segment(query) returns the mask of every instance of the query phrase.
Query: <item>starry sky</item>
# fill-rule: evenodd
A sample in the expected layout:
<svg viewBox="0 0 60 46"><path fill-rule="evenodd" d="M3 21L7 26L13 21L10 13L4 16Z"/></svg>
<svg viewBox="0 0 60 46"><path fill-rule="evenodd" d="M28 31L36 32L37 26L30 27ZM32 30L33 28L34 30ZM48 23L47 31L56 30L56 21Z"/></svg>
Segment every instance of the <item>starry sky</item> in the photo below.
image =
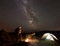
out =
<svg viewBox="0 0 60 46"><path fill-rule="evenodd" d="M0 0L0 29L2 29L2 28L7 30L8 31L12 31L19 26L22 25L23 29L26 30L60 30L60 0Z"/></svg>

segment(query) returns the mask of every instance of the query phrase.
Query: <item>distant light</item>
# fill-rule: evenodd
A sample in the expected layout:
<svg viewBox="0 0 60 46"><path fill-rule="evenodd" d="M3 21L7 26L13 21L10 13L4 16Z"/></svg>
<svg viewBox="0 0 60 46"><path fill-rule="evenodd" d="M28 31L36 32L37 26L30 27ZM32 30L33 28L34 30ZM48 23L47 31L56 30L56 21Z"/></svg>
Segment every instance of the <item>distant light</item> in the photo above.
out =
<svg viewBox="0 0 60 46"><path fill-rule="evenodd" d="M55 41L55 39L58 40L56 37L57 36L52 35L54 34L49 33L45 33L42 37L43 40L44 38L48 40Z"/></svg>

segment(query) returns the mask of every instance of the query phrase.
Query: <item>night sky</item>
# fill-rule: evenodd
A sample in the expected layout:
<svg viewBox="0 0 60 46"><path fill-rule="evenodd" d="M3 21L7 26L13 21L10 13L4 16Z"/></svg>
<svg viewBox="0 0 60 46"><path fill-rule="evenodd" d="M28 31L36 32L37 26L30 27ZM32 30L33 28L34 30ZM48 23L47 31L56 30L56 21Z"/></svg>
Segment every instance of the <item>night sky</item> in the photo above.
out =
<svg viewBox="0 0 60 46"><path fill-rule="evenodd" d="M60 30L60 0L0 0L0 29L2 29L2 28L7 30L10 31L14 31L12 30L16 28L21 25L22 25L23 29L26 30Z"/></svg>

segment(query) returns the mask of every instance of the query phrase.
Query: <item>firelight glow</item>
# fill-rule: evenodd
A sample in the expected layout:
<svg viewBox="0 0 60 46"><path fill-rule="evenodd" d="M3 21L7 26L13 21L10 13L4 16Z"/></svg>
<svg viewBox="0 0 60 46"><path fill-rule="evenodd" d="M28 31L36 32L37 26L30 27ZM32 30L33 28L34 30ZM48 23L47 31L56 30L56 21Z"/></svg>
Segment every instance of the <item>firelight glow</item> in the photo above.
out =
<svg viewBox="0 0 60 46"><path fill-rule="evenodd" d="M36 39L31 39L27 38L26 37L25 42L34 43L39 41Z"/></svg>

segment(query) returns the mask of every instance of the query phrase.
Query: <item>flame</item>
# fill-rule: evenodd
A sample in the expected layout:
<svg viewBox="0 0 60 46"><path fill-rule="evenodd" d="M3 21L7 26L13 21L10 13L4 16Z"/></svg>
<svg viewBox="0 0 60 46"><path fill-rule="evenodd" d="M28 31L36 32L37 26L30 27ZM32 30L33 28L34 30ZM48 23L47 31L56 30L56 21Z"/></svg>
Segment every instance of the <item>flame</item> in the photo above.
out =
<svg viewBox="0 0 60 46"><path fill-rule="evenodd" d="M26 37L25 42L33 43L37 42L37 39L31 39L27 38Z"/></svg>

